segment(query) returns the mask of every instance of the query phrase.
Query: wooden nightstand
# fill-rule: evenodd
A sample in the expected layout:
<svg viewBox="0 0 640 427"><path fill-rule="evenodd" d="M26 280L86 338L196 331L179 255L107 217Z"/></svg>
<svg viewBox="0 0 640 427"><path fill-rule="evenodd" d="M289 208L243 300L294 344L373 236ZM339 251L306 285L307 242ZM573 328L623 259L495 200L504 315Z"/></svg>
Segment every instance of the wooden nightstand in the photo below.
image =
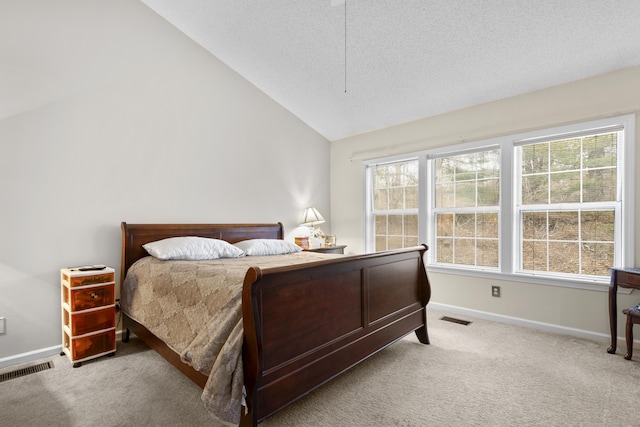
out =
<svg viewBox="0 0 640 427"><path fill-rule="evenodd" d="M73 367L79 367L83 361L106 355L114 355L116 348L115 308L115 292L114 269L107 267L94 269L78 268L69 268L61 269L62 342L62 355L66 354L73 363Z"/></svg>
<svg viewBox="0 0 640 427"><path fill-rule="evenodd" d="M337 254L344 254L344 250L346 247L346 245L336 245L338 246L330 247L322 247L310 249L304 249L305 251L316 252L326 253Z"/></svg>

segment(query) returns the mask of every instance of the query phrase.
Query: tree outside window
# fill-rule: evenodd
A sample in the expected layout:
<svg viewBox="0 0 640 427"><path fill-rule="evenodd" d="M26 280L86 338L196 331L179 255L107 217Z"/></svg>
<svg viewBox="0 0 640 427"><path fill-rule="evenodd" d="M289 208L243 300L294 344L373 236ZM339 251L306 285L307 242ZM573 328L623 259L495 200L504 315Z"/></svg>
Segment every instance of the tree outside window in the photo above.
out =
<svg viewBox="0 0 640 427"><path fill-rule="evenodd" d="M435 198L434 216L436 237L436 263L491 267L499 267L499 213L500 191L500 150L492 150L444 157L435 159Z"/></svg>
<svg viewBox="0 0 640 427"><path fill-rule="evenodd" d="M410 160L397 163L371 166L371 170L373 185L373 207L375 246L376 251L395 249L418 245L418 207L419 203L418 170L418 160Z"/></svg>
<svg viewBox="0 0 640 427"><path fill-rule="evenodd" d="M520 244L520 270L562 273L577 275L609 276L609 268L615 264L615 218L619 205L617 201L617 156L619 132L607 132L566 139L543 142L521 146L519 150L521 177L519 215L521 235Z"/></svg>

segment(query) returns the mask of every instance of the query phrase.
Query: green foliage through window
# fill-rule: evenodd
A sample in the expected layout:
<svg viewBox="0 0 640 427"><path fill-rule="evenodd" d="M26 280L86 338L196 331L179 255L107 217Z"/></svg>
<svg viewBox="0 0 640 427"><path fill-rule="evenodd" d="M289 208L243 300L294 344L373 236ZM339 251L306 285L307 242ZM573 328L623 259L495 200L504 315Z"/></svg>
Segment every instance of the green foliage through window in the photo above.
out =
<svg viewBox="0 0 640 427"><path fill-rule="evenodd" d="M435 159L435 205L436 259L437 263L490 267L499 267L499 235L500 167L500 150L491 150L439 158Z"/></svg>
<svg viewBox="0 0 640 427"><path fill-rule="evenodd" d="M520 195L521 201L519 210L521 231L520 266L521 270L564 273L579 275L609 276L609 268L615 264L615 223L617 191L617 166L618 132L608 132L575 138L557 140L525 145L520 148L521 180Z"/></svg>
<svg viewBox="0 0 640 427"><path fill-rule="evenodd" d="M446 144L401 158L371 160L365 164L367 188L366 213L366 250L386 250L428 243L427 262L436 269L472 271L488 277L496 273L524 277L547 284L568 283L573 287L607 284L611 267L624 268L633 267L635 246L633 228L635 203L633 190L635 159L634 148L636 115L606 118L452 145Z"/></svg>
<svg viewBox="0 0 640 427"><path fill-rule="evenodd" d="M375 247L376 251L395 249L418 245L418 211L419 199L418 172L419 168L417 159L404 162L372 166L371 170L373 186L373 206Z"/></svg>

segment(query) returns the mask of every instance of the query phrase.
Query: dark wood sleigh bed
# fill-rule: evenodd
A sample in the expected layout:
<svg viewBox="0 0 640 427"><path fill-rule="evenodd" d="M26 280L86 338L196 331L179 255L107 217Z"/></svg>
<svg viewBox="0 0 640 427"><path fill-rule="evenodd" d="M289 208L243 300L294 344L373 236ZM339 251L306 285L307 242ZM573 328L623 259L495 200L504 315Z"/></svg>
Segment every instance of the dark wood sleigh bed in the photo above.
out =
<svg viewBox="0 0 640 427"><path fill-rule="evenodd" d="M249 268L244 279L242 294L242 320L244 331L242 354L246 395L246 409L242 411L240 426L254 426L294 401L387 346L414 331L421 343L428 344L426 307L430 297L430 287L423 260L427 247L423 245L412 248L353 256L341 256L321 261L287 267L263 269L256 267ZM222 239L232 243L248 239L284 239L282 224L130 224L122 222L122 250L121 283L134 262L148 255L142 244L171 237L194 236ZM202 388L208 377L181 361L180 356L143 326L123 312L123 342L133 333ZM303 318L292 319L292 313L305 312Z"/></svg>

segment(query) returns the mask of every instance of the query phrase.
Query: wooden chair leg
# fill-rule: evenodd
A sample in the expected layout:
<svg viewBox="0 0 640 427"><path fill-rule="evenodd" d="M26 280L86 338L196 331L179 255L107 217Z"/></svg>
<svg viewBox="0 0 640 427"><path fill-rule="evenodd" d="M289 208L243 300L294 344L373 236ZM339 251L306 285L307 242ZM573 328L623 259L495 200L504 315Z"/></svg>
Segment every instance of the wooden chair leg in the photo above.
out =
<svg viewBox="0 0 640 427"><path fill-rule="evenodd" d="M631 360L633 351L633 320L631 315L627 315L626 328L626 334L627 352L624 357L627 360Z"/></svg>

